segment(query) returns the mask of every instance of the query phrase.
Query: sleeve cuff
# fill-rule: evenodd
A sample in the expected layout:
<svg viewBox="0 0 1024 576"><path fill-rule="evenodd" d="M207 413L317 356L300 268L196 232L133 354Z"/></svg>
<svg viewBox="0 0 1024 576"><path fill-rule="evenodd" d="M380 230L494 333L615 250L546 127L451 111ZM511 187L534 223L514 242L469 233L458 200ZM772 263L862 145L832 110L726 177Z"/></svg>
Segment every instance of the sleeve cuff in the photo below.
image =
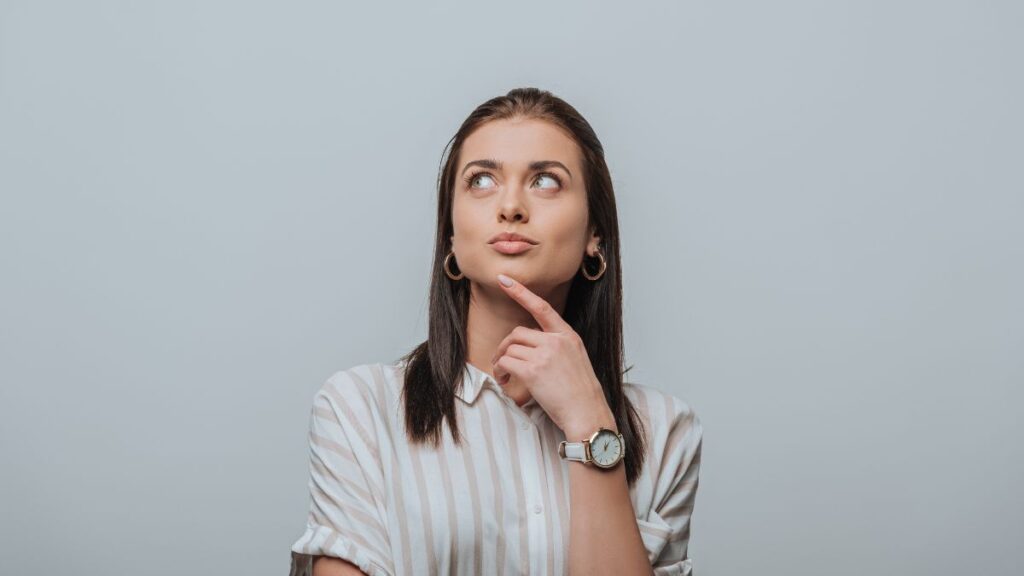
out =
<svg viewBox="0 0 1024 576"><path fill-rule="evenodd" d="M389 559L380 558L378 554L367 549L349 537L329 527L308 523L305 532L292 546L292 562L290 576L312 576L312 559L316 556L328 556L343 559L352 563L369 576L393 576L393 571Z"/></svg>
<svg viewBox="0 0 1024 576"><path fill-rule="evenodd" d="M689 556L675 561L669 561L667 557L679 555L686 556L685 546L681 551L679 547L681 536L673 531L673 526L661 517L656 511L652 510L646 519L636 518L637 522L644 545L648 553L648 557L654 569L655 576L692 576L692 562ZM660 557L663 562L671 562L661 564L657 563Z"/></svg>
<svg viewBox="0 0 1024 576"><path fill-rule="evenodd" d="M652 567L654 576L693 576L691 558L687 558L683 560L669 565Z"/></svg>

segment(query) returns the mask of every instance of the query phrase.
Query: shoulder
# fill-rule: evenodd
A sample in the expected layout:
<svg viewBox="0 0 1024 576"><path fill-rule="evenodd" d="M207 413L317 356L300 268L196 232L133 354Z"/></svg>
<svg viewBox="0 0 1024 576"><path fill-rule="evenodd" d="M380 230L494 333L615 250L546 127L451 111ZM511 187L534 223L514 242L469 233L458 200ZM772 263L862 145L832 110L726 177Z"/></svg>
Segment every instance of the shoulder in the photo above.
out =
<svg viewBox="0 0 1024 576"><path fill-rule="evenodd" d="M358 364L333 372L315 393L314 403L327 401L336 409L350 410L358 414L387 412L389 406L393 405L393 396L397 375L397 365L376 362Z"/></svg>
<svg viewBox="0 0 1024 576"><path fill-rule="evenodd" d="M652 385L629 382L625 382L623 390L641 416L644 423L649 429L649 437L653 440L655 445L664 445L668 450L676 449L680 441L687 445L689 451L695 451L701 443L703 432L702 422L693 405L679 396Z"/></svg>
<svg viewBox="0 0 1024 576"><path fill-rule="evenodd" d="M623 389L625 395L645 418L653 423L669 424L682 421L691 423L700 427L700 419L693 405L679 396L649 384L643 384L632 382L624 382Z"/></svg>
<svg viewBox="0 0 1024 576"><path fill-rule="evenodd" d="M391 380L394 375L389 365L380 363L364 363L333 372L315 393L312 405L310 429L312 443L328 441L333 447L342 446L345 453L350 453L363 462L379 462L380 451L393 435L390 430L401 422L395 415L395 403L390 392Z"/></svg>

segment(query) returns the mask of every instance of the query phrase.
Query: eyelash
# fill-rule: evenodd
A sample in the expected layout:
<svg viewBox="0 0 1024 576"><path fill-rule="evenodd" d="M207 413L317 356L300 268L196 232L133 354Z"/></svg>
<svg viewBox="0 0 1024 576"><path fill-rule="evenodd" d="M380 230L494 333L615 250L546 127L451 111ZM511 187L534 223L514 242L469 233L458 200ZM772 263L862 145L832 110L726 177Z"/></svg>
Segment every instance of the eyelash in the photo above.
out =
<svg viewBox="0 0 1024 576"><path fill-rule="evenodd" d="M464 181L467 187L472 187L472 182L477 176L485 174L490 175L490 174L484 171L479 171L470 174L463 178ZM547 176L555 180L559 188L562 188L563 184L562 179L556 174L548 172L542 172L537 175L538 177L543 176Z"/></svg>

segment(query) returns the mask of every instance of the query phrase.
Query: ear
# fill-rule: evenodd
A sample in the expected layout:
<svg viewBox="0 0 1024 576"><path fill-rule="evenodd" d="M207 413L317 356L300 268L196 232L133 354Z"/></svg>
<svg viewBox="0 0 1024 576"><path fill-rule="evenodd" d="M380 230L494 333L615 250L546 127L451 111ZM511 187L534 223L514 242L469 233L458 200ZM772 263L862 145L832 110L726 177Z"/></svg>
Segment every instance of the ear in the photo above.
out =
<svg viewBox="0 0 1024 576"><path fill-rule="evenodd" d="M602 239L596 232L596 228L592 228L591 236L587 244L587 255L595 258L598 251L598 247Z"/></svg>

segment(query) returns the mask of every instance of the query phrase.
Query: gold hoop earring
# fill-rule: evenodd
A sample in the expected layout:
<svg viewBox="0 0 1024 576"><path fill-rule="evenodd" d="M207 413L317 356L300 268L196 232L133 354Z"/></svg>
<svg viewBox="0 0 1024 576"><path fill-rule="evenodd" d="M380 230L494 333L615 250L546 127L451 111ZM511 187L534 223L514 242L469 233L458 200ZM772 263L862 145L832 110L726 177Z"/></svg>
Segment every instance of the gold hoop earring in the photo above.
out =
<svg viewBox="0 0 1024 576"><path fill-rule="evenodd" d="M454 254L452 249L446 257L444 261L443 267L446 274L450 279L455 280L460 280L464 277L464 273L460 270L459 274L457 276L451 273L449 269L449 261Z"/></svg>
<svg viewBox="0 0 1024 576"><path fill-rule="evenodd" d="M592 276L587 272L586 267L586 260L582 263L580 269L583 275L589 280L593 281L599 279L605 273L606 267L606 263L605 259L603 255L600 251L597 251L597 256L600 260L600 269L596 275Z"/></svg>

